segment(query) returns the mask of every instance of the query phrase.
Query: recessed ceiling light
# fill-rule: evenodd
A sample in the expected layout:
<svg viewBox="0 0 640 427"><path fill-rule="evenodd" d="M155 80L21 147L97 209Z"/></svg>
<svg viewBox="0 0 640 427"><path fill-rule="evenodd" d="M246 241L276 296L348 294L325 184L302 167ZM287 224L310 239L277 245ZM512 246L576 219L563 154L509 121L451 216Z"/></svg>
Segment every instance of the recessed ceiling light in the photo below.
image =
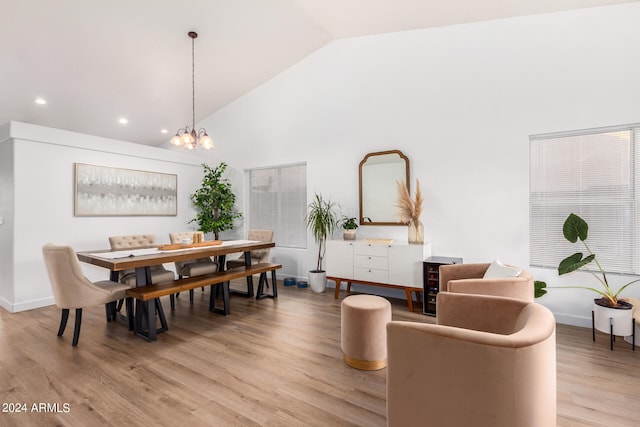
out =
<svg viewBox="0 0 640 427"><path fill-rule="evenodd" d="M161 133L164 134L168 133L168 130L166 129L161 129Z"/></svg>
<svg viewBox="0 0 640 427"><path fill-rule="evenodd" d="M43 98L36 98L35 101L36 104L43 105L47 104L47 101Z"/></svg>
<svg viewBox="0 0 640 427"><path fill-rule="evenodd" d="M126 124L128 123L128 119L123 117L119 119L119 123L122 124Z"/></svg>

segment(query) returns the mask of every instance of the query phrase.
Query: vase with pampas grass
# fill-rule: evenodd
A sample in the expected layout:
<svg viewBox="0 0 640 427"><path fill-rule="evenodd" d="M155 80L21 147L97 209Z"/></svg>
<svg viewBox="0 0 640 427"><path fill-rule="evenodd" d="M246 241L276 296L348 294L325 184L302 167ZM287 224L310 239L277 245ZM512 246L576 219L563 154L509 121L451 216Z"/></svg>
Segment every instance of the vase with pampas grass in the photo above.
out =
<svg viewBox="0 0 640 427"><path fill-rule="evenodd" d="M411 244L424 244L424 229L420 217L422 210L422 204L423 200L420 189L419 181L416 178L416 185L415 200L411 198L407 185L402 181L396 181L398 193L397 206L399 210L398 216L400 221L408 225L408 242Z"/></svg>

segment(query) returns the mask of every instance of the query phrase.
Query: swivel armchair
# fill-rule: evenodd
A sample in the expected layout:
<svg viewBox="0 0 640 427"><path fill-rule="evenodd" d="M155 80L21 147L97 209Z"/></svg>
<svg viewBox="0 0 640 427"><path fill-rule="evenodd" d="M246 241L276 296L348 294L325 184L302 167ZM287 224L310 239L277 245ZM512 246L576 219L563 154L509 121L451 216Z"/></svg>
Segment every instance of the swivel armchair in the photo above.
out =
<svg viewBox="0 0 640 427"><path fill-rule="evenodd" d="M437 296L437 324L391 321L387 325L387 425L394 427L426 426L443 427L475 426L480 427L547 427L556 425L556 366L555 321L553 314L546 308L538 304L517 299L492 296L461 294L445 292Z"/></svg>

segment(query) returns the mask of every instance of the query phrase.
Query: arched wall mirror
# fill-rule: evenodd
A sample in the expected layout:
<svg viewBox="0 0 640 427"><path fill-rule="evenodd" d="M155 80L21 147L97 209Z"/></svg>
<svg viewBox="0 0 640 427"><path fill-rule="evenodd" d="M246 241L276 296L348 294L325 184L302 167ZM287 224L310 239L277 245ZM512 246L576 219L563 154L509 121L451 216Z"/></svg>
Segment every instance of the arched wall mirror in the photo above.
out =
<svg viewBox="0 0 640 427"><path fill-rule="evenodd" d="M387 151L368 153L359 164L359 197L360 225L407 225L398 221L396 204L397 198L397 192L396 181L404 181L409 189L409 183L410 173L409 160L400 150L391 150Z"/></svg>

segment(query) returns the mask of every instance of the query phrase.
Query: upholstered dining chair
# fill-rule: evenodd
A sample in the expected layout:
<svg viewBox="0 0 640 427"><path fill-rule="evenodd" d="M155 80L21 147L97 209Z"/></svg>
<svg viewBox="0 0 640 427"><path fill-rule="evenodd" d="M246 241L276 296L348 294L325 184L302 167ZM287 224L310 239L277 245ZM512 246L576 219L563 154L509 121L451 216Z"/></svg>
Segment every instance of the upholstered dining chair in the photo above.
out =
<svg viewBox="0 0 640 427"><path fill-rule="evenodd" d="M490 263L479 263L461 264L441 265L439 269L439 293L446 292L501 296L521 299L527 301L534 301L534 283L532 275L527 271L516 267L505 265L498 261Z"/></svg>
<svg viewBox="0 0 640 427"><path fill-rule="evenodd" d="M269 243L273 241L274 234L274 230L262 230L252 229L254 230L249 230L247 239L254 241L267 242ZM268 262L270 253L270 247L269 248L251 251L251 264L263 263ZM227 269L232 268L245 266L244 254L236 259L228 260L226 264Z"/></svg>
<svg viewBox="0 0 640 427"><path fill-rule="evenodd" d="M274 232L273 230L267 230L251 229L248 233L248 240L264 242L273 242ZM270 248L251 251L250 255L251 264L265 263L269 261ZM228 260L226 263L226 268L228 269L245 266L245 258L243 253L241 256L236 259ZM251 297L251 290L247 289L248 296Z"/></svg>
<svg viewBox="0 0 640 427"><path fill-rule="evenodd" d="M114 320L116 315L116 301L125 299L125 292L130 286L109 280L93 282L89 281L84 275L75 252L70 246L58 246L51 244L45 244L42 248L43 255L47 271L51 284L56 305L62 309L62 315L57 336L62 336L66 328L70 309L75 309L75 324L72 345L77 347L81 326L83 308L100 304L105 304L107 321ZM131 317L132 311L131 299L127 298L127 315Z"/></svg>
<svg viewBox="0 0 640 427"><path fill-rule="evenodd" d="M512 298L483 295L461 294L445 292L437 295L437 324L391 321L387 325L387 425L393 427L429 426L446 427L470 426L487 427L541 427L556 426L556 361L555 318L547 308L536 303ZM416 408L425 408L420 413Z"/></svg>
<svg viewBox="0 0 640 427"><path fill-rule="evenodd" d="M110 246L113 251L121 250L150 248L156 246L156 237L152 234L142 234L140 235L133 235L113 236L109 237ZM152 283L157 283L174 280L175 276L173 272L164 268L162 265L150 266L151 280ZM136 287L136 277L135 270L125 270L119 273L118 281L131 287Z"/></svg>
<svg viewBox="0 0 640 427"><path fill-rule="evenodd" d="M218 264L208 257L192 260L175 263L176 271L180 279L184 277L192 277L216 272L218 269ZM181 243L184 238L192 239L194 234L199 234L201 241L204 241L204 234L201 230L196 232L177 232L169 233L169 237L172 244ZM171 308L175 309L175 299L173 294L170 296ZM194 290L189 290L189 295L190 303L193 303L194 295Z"/></svg>

